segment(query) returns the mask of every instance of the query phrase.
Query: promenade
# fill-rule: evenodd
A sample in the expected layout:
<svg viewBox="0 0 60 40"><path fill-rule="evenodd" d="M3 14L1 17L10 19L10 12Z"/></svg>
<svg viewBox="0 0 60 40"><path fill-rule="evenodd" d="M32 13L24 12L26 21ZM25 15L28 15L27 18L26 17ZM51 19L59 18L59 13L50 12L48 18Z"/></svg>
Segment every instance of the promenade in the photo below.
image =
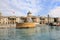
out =
<svg viewBox="0 0 60 40"><path fill-rule="evenodd" d="M16 28L16 24L0 24L0 28L3 28L1 29L6 28Z"/></svg>

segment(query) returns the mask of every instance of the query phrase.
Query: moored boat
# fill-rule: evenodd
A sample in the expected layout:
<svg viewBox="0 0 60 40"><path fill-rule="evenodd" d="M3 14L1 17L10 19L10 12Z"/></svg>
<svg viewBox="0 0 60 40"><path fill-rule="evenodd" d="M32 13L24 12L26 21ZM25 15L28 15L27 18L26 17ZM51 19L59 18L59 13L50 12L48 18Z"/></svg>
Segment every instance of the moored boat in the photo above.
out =
<svg viewBox="0 0 60 40"><path fill-rule="evenodd" d="M17 29L22 28L33 28L37 25L35 23L31 22L26 22L24 23L16 23L16 27Z"/></svg>
<svg viewBox="0 0 60 40"><path fill-rule="evenodd" d="M32 19L32 13L30 11L26 14L28 15L24 18L22 19L25 21L17 23L16 24L16 28L19 28L17 29L22 28L33 28L39 23L34 22ZM21 21L21 20L20 19L20 21Z"/></svg>
<svg viewBox="0 0 60 40"><path fill-rule="evenodd" d="M53 26L60 26L60 23L51 23L48 25Z"/></svg>

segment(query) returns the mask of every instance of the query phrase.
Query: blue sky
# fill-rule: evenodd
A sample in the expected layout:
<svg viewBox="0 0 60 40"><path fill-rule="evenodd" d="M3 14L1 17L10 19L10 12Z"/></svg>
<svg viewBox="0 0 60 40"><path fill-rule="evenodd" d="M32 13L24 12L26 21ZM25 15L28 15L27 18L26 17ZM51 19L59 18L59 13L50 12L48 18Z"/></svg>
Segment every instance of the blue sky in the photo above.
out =
<svg viewBox="0 0 60 40"><path fill-rule="evenodd" d="M36 16L40 15L40 16L45 16L49 14L52 14L53 15L53 10L55 10L56 8L57 10L60 9L59 7L60 7L60 0L0 0L0 11L3 15L5 15L5 16L12 16L12 15L16 15L16 16L26 16L27 12L30 11L32 13L32 15L36 15ZM55 13L56 14L57 12ZM57 9L58 8L58 9ZM59 14L59 13L58 14ZM55 15L56 16L56 15ZM57 16L58 16L58 15Z"/></svg>

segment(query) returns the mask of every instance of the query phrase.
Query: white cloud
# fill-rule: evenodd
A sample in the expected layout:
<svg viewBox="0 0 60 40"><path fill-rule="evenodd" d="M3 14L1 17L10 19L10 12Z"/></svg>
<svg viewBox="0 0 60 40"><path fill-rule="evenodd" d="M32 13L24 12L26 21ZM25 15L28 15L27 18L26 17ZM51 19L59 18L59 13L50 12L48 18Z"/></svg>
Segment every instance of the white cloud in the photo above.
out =
<svg viewBox="0 0 60 40"><path fill-rule="evenodd" d="M26 14L28 11L31 11L33 14L35 14L41 9L39 6L37 6L37 4L39 2L39 0L0 0L0 11L2 11L2 12L5 16L7 14L13 15L11 14L11 10L14 10L16 12L16 15L20 14L21 15L25 14L25 13L22 12L23 10L26 10ZM21 9L22 11L20 11ZM18 10L19 10L19 11Z"/></svg>
<svg viewBox="0 0 60 40"><path fill-rule="evenodd" d="M60 17L60 7L55 7L57 8L52 9L49 13L50 16L53 17Z"/></svg>
<svg viewBox="0 0 60 40"><path fill-rule="evenodd" d="M0 0L0 10L3 14L4 15L12 15L12 12L10 11L14 11L15 13L15 15L21 15L19 16L23 15L24 16L28 11L32 11L30 12L34 14L32 15L35 15L41 11L39 10L42 10L43 9L44 12L45 8L44 10L43 8L45 6L46 7L45 5L43 5L46 1L48 5L48 1L49 0ZM53 0L49 2L51 2L51 4L53 4L55 2L60 1L60 0ZM40 1L44 1L44 3L42 2ZM49 6L47 7L48 9ZM53 5L51 5L51 6L52 6Z"/></svg>

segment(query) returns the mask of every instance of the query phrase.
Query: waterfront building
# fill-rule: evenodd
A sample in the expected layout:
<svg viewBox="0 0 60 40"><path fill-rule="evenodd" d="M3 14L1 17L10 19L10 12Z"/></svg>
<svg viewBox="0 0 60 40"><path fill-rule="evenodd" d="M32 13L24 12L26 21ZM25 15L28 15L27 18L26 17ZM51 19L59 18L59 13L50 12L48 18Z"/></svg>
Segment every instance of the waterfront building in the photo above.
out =
<svg viewBox="0 0 60 40"><path fill-rule="evenodd" d="M3 24L8 24L8 17L4 17L2 18Z"/></svg>
<svg viewBox="0 0 60 40"><path fill-rule="evenodd" d="M33 17L33 22L40 23L40 18L39 17L35 17L34 19Z"/></svg>
<svg viewBox="0 0 60 40"><path fill-rule="evenodd" d="M30 11L27 13L27 17L32 17L32 13Z"/></svg>
<svg viewBox="0 0 60 40"><path fill-rule="evenodd" d="M50 23L54 22L54 18L51 17L50 16L48 21L48 17L40 17L40 24L45 24L49 22Z"/></svg>
<svg viewBox="0 0 60 40"><path fill-rule="evenodd" d="M4 16L3 18L1 11L0 13L0 24L3 24Z"/></svg>
<svg viewBox="0 0 60 40"><path fill-rule="evenodd" d="M20 23L24 22L21 17L16 17L16 23Z"/></svg>
<svg viewBox="0 0 60 40"><path fill-rule="evenodd" d="M60 18L58 18L58 22L60 22Z"/></svg>
<svg viewBox="0 0 60 40"><path fill-rule="evenodd" d="M54 22L60 22L60 18L54 18Z"/></svg>
<svg viewBox="0 0 60 40"><path fill-rule="evenodd" d="M54 18L50 17L49 20L50 23L53 23L54 22Z"/></svg>
<svg viewBox="0 0 60 40"><path fill-rule="evenodd" d="M16 16L12 16L8 17L8 23L11 24L9 23L13 24L16 23Z"/></svg>
<svg viewBox="0 0 60 40"><path fill-rule="evenodd" d="M40 17L40 24L45 24L46 20L45 22L45 17Z"/></svg>
<svg viewBox="0 0 60 40"><path fill-rule="evenodd" d="M1 12L0 14L0 25L1 23Z"/></svg>
<svg viewBox="0 0 60 40"><path fill-rule="evenodd" d="M37 23L44 24L48 23L48 17L41 17L33 16L31 12L30 11L28 12L26 17L22 17L18 16L20 17L14 16L2 16L1 12L0 15L0 24L12 24L24 22L33 22ZM55 21L55 18L49 17L49 23L55 22ZM57 19L56 20L59 21L60 21L60 18L59 18Z"/></svg>
<svg viewBox="0 0 60 40"><path fill-rule="evenodd" d="M5 17L1 16L0 23L1 24L8 24L8 17Z"/></svg>

